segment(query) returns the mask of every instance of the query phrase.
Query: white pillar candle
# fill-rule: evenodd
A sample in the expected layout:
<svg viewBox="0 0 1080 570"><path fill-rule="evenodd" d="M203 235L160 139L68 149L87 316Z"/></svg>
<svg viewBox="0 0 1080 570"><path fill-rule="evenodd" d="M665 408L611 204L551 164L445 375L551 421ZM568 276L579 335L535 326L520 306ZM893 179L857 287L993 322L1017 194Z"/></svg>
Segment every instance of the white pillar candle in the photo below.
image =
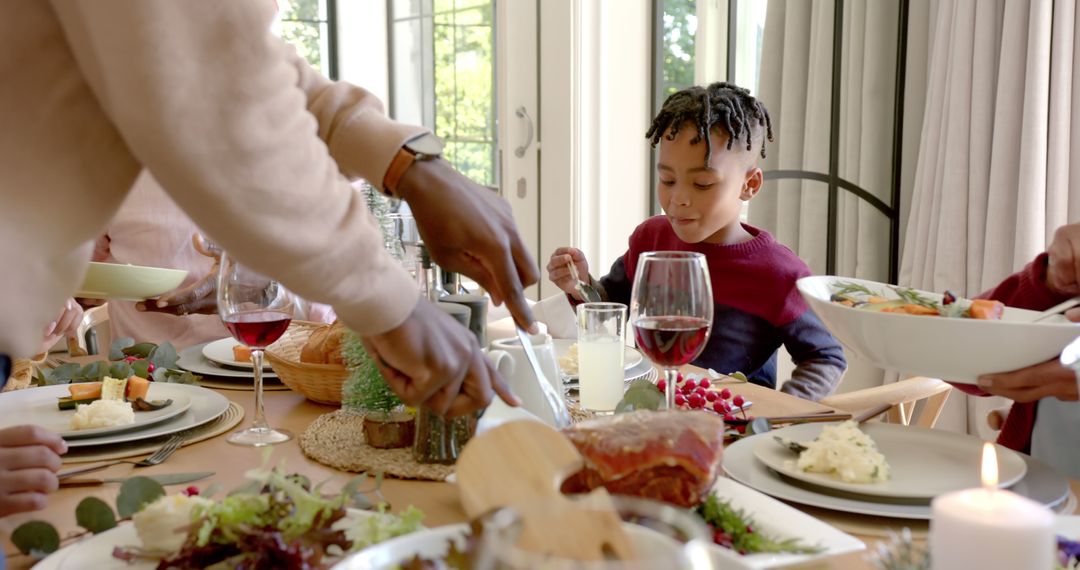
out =
<svg viewBox="0 0 1080 570"><path fill-rule="evenodd" d="M1050 569L1054 568L1056 542L1053 529L1054 515L1047 507L1009 491L997 488L997 465L993 445L988 443L984 449L983 468L984 488L963 490L939 496L933 500L929 542L933 570L953 570L967 568L986 570Z"/></svg>

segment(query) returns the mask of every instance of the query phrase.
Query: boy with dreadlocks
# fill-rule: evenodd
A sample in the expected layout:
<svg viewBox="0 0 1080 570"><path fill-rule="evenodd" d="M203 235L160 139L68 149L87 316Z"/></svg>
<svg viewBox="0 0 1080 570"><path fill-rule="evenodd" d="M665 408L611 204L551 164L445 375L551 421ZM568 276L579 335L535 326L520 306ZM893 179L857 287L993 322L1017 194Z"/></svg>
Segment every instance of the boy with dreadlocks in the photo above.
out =
<svg viewBox="0 0 1080 570"><path fill-rule="evenodd" d="M841 347L810 310L796 289L796 280L811 273L806 264L767 232L740 222L741 204L753 198L761 188L763 178L756 156L765 156L765 138L773 140L770 117L764 106L745 89L726 83L715 83L705 87L691 87L669 96L646 134L653 146L660 144L658 195L665 214L650 218L636 228L629 240L629 249L597 284L607 300L628 304L639 254L654 251L687 251L705 254L711 275L715 309L711 337L695 365L727 373L742 370L753 383L774 388L776 384L776 350L783 344L798 365L791 379L782 386L784 392L815 401L833 392L847 366ZM574 303L581 301L567 265L574 263L579 274L588 275L588 263L579 249L558 248L548 263L549 279L569 295Z"/></svg>

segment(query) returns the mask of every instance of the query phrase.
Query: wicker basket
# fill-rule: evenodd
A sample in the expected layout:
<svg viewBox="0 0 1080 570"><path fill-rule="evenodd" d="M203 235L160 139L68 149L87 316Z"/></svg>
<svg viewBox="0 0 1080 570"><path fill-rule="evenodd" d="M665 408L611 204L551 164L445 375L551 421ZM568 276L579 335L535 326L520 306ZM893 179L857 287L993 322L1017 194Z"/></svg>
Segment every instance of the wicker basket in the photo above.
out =
<svg viewBox="0 0 1080 570"><path fill-rule="evenodd" d="M314 329L327 325L305 321L293 321L280 339L266 349L265 355L274 371L285 385L315 402L323 404L340 405L342 400L342 386L348 375L344 365L300 363L300 353Z"/></svg>

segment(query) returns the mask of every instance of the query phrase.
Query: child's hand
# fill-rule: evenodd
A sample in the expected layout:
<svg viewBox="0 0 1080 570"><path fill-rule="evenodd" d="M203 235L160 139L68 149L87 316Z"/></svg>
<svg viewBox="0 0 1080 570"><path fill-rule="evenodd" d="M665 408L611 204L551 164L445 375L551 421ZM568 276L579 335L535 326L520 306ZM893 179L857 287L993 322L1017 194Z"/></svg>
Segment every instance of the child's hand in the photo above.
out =
<svg viewBox="0 0 1080 570"><path fill-rule="evenodd" d="M579 278L588 283L589 277L589 270L587 261L584 255L579 249L568 247L563 247L557 249L552 255L547 266L549 280L562 290L576 299L585 301L576 288L576 283L571 274L569 264L574 262Z"/></svg>
<svg viewBox="0 0 1080 570"><path fill-rule="evenodd" d="M41 347L40 353L45 353L57 342L67 336L74 336L82 320L84 312L82 308L73 298L69 298L57 318L46 327Z"/></svg>
<svg viewBox="0 0 1080 570"><path fill-rule="evenodd" d="M67 452L67 444L56 434L38 426L23 425L0 430L0 516L42 509L46 506L47 495L58 488L57 472L61 465L60 455Z"/></svg>

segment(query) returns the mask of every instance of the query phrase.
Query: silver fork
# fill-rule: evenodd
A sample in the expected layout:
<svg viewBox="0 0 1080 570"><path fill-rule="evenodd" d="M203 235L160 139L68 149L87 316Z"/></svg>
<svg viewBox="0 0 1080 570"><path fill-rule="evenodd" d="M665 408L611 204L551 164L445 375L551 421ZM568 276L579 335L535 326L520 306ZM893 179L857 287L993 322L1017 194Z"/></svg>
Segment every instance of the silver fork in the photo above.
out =
<svg viewBox="0 0 1080 570"><path fill-rule="evenodd" d="M58 474L58 479L64 479L71 476L95 471L119 464L124 463L129 463L139 467L144 467L157 465L162 463L166 460L176 451L182 446L187 436L187 432L180 432L170 437L165 444L151 455L140 461L121 460L117 460L97 465L64 472Z"/></svg>
<svg viewBox="0 0 1080 570"><path fill-rule="evenodd" d="M586 302L602 302L602 297L597 289L589 283L581 280L573 261L568 262L571 274L576 283L575 288L582 296Z"/></svg>

